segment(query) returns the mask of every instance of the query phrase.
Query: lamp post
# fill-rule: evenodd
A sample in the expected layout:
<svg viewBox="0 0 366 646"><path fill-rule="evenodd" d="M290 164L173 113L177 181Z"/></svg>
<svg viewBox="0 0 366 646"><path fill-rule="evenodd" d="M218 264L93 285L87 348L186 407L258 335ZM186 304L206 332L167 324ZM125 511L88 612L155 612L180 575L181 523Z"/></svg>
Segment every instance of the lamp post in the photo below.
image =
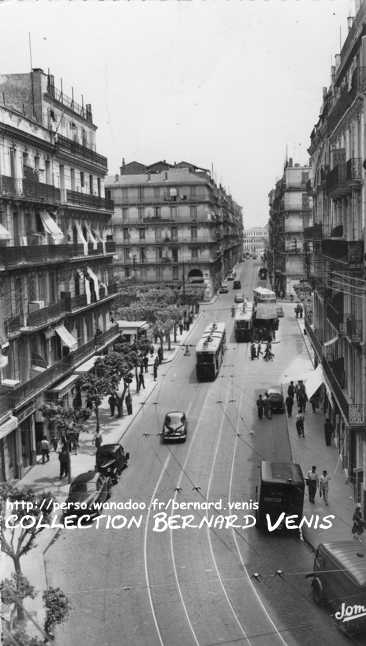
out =
<svg viewBox="0 0 366 646"><path fill-rule="evenodd" d="M183 297L183 304L185 304L185 294L186 296L185 287L185 264L183 260L182 262L182 279Z"/></svg>

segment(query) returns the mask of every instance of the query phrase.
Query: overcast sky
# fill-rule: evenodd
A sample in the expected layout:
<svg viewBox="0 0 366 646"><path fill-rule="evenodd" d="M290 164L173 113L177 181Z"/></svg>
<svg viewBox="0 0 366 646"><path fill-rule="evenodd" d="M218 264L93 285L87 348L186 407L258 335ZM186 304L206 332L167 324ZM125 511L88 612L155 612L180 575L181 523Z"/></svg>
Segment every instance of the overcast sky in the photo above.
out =
<svg viewBox="0 0 366 646"><path fill-rule="evenodd" d="M210 169L213 164L216 179L229 189L236 201L243 207L245 227L265 224L268 219L268 193L282 173L286 149L295 162L306 163L310 132L319 115L322 87L329 84L331 63L347 33L346 16L354 13L354 2L349 0L139 0L108 2L52 1L26 2L11 0L0 4L0 73L21 73L31 69L27 33L31 32L33 65L54 74L57 87L63 78L64 93L70 94L73 85L76 98L92 104L94 120L98 127L97 150L108 157L109 173L118 173L122 158L150 163L163 158L170 162L185 160Z"/></svg>

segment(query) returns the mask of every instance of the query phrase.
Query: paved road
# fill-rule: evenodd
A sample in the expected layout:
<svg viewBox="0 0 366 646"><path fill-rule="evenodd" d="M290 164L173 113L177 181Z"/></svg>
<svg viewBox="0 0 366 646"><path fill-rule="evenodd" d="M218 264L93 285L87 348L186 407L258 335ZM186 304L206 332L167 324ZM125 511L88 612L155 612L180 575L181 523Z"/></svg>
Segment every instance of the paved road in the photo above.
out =
<svg viewBox="0 0 366 646"><path fill-rule="evenodd" d="M62 587L72 600L71 620L58 631L58 646L84 644L91 646L213 646L220 645L287 646L340 645L350 643L336 630L326 612L314 606L304 573L311 569L313 557L306 545L294 537L264 536L255 529L190 528L159 532L153 531L157 508L133 512L137 518L142 514L142 527L126 529L89 529L64 532L48 553L47 567L50 583ZM204 309L204 314L189 341L194 344L205 326L212 320L225 320L228 327L228 347L218 379L211 383L197 383L195 377L194 351L189 358L179 355L173 363L164 367L164 377L129 430L124 442L131 454L130 465L113 491L110 503L132 500L148 507L154 500L162 502L220 502L228 515L229 502L254 502L259 459L289 459L290 453L285 415L278 415L269 420L257 421L254 403L257 393L278 382L294 360L301 361L302 347L296 334L287 334L285 322L280 328L279 343L273 346L276 360L269 364L248 359L248 344L235 344L232 332L231 308L233 297L232 291ZM189 420L189 437L184 445L162 445L159 438L164 414L168 409L185 409ZM257 281L257 265L247 260L242 269L243 289L248 297ZM192 511L195 525L213 511ZM114 511L106 515L125 514L130 520L132 512ZM251 510L237 512L240 518ZM259 572L259 580L252 576Z"/></svg>

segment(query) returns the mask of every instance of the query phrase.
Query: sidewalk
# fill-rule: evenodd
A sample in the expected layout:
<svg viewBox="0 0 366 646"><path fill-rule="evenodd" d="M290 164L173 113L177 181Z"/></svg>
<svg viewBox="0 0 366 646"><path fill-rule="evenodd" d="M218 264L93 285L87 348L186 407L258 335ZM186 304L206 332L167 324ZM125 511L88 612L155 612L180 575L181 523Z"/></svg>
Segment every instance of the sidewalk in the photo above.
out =
<svg viewBox="0 0 366 646"><path fill-rule="evenodd" d="M297 407L295 403L291 418L287 418L290 442L292 450L293 460L301 465L304 477L312 465L316 465L319 477L325 468L331 478L329 485L329 503L327 507L317 491L314 504L309 503L307 486L305 490L304 514L308 519L312 514L323 517L332 513L335 517L332 521L332 527L328 529L303 528L303 537L315 551L319 543L346 540L351 540L352 517L355 507L352 485L348 483L337 448L333 441L331 446L326 446L324 434L324 424L325 418L322 411L312 412L311 405L308 401L306 408L305 419L305 438L298 437L295 425ZM296 319L293 308L286 306L286 323L295 330L296 326L303 342L304 373L313 368L312 360L314 354L309 340L306 334L304 336L304 319ZM287 383L284 387L284 393L287 397Z"/></svg>
<svg viewBox="0 0 366 646"><path fill-rule="evenodd" d="M49 548L61 533L61 529L44 529L37 538L35 547L22 558L22 571L34 587L37 594L35 599L27 599L25 605L26 609L36 621L43 625L42 600L42 593L48 586L45 558ZM100 426L104 444L117 442L121 441L132 423L161 379L161 366L158 370L158 379L154 382L152 364L148 368L148 373L144 373L145 381L145 388L136 393L136 383L135 378L131 385L132 403L133 411L132 415L127 415L125 405L123 409L124 413L123 418L111 417L108 402L108 397L104 397L99 410ZM66 498L68 493L69 485L66 478L60 479L58 454L51 450L49 462L42 464L41 456L37 455L37 463L30 468L22 479L14 482L20 486L28 486L38 493L51 492L57 502L62 503ZM79 437L79 447L77 455L71 454L71 477L74 478L80 474L95 468L95 452L94 440L96 425L95 413L87 420ZM200 312L195 318L192 325L188 331L183 331L182 336L177 329L177 341L171 343L171 351L164 349L164 359L162 365L172 362L178 353L183 351L185 344L201 316ZM12 561L3 554L0 563L0 581L13 573ZM36 632L32 629L32 634Z"/></svg>

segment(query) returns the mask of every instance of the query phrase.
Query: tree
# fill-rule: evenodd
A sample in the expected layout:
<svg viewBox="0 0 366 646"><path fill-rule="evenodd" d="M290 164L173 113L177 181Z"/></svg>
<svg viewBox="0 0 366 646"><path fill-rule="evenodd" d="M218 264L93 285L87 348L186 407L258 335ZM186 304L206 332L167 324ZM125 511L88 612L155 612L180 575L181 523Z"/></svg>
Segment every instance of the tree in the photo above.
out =
<svg viewBox="0 0 366 646"><path fill-rule="evenodd" d="M118 375L115 373L108 374L107 371L102 368L102 364L97 361L95 365L97 374L93 374L89 373L81 378L81 389L86 392L87 398L87 406L95 410L96 422L96 432L99 432L100 428L99 410L103 397L109 394L118 386L119 380Z"/></svg>
<svg viewBox="0 0 366 646"><path fill-rule="evenodd" d="M87 417L87 412L81 409L77 410L64 407L63 404L48 403L41 406L39 410L49 423L53 425L67 452L68 458L68 479L71 483L71 470L70 447L70 443L74 438L82 429L82 423Z"/></svg>
<svg viewBox="0 0 366 646"><path fill-rule="evenodd" d="M24 597L24 580L21 567L21 558L33 548L37 537L45 527L53 511L54 499L50 493L36 494L32 488L26 487L19 489L8 483L2 483L0 487L0 512L2 519L7 519L10 511L14 518L8 520L11 527L7 528L4 520L0 525L0 546L2 551L10 557L13 563L15 572L15 592L19 601L17 605L17 621L24 622L24 611L22 601ZM28 518L24 521L25 527L19 526L24 517Z"/></svg>

